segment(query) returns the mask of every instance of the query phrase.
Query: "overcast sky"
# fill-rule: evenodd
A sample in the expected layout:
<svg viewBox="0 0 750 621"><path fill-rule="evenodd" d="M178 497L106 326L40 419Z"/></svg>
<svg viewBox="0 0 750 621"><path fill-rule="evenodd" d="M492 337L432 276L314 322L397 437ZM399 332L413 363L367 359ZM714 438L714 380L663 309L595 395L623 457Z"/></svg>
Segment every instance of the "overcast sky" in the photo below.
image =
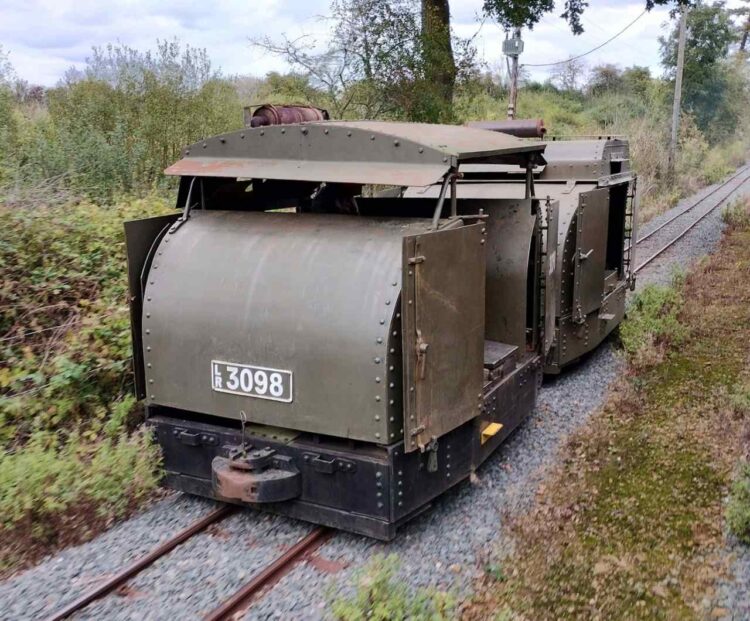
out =
<svg viewBox="0 0 750 621"><path fill-rule="evenodd" d="M329 0L228 0L189 2L172 0L0 0L0 42L19 76L33 83L52 86L70 66L81 68L92 47L117 41L139 49L153 48L156 40L176 37L193 46L206 48L212 60L224 73L262 75L271 70L286 69L282 61L250 47L248 37L309 34L323 40L328 26L321 18L328 12ZM555 14L547 16L535 29L522 35L527 45L521 63L546 63L588 51L619 31L643 11L645 0L592 0L583 18L584 34L573 37L566 23ZM649 66L654 74L659 74L658 38L668 17L667 10L659 9L645 15L624 34L600 50L586 57L589 66L607 62L625 67L635 64ZM451 0L452 20L457 34L468 37L478 33L476 40L480 58L493 68L501 66L501 41L505 37L498 25L489 21L481 24L481 0ZM529 68L533 77L544 80L548 75L547 68ZM730 0L729 5L737 4L739 0Z"/></svg>

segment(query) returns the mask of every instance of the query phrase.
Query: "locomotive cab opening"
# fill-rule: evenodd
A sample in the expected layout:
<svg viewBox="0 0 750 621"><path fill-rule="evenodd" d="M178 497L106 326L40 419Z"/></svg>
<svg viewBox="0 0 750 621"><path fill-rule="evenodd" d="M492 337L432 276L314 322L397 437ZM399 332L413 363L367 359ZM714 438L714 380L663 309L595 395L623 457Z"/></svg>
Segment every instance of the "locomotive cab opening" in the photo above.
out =
<svg viewBox="0 0 750 621"><path fill-rule="evenodd" d="M624 315L626 290L634 286L634 249L630 243L634 235L636 204L636 178L630 169L628 144L626 140L606 137L597 139L566 139L549 142L545 151L545 164L533 169L535 195L538 200L547 199L557 215L557 241L554 283L544 294L554 296L554 322L547 334L554 332L553 341L545 359L544 373L556 374L598 346L620 323ZM521 182L523 171L517 167L476 166L467 174L459 191L460 196L477 196L504 191L519 195L526 190ZM479 174L491 175L494 181L489 184L478 179Z"/></svg>
<svg viewBox="0 0 750 621"><path fill-rule="evenodd" d="M166 483L175 489L263 509L383 539L392 539L398 526L425 508L437 495L469 476L533 409L543 363L554 329L554 288L557 209L534 198L531 170L543 164L543 144L470 128L378 122L317 122L251 128L193 144L166 173L181 176L175 215L126 223L136 385L163 453ZM521 191L499 192L477 199L460 195L458 178L465 163L520 167L526 171Z"/></svg>

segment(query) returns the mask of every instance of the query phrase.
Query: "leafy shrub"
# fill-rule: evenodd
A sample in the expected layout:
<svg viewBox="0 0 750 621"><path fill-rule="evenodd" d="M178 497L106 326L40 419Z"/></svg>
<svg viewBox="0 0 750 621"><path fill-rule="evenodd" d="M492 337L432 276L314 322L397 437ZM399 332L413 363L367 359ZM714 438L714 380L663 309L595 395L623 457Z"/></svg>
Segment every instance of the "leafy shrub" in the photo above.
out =
<svg viewBox="0 0 750 621"><path fill-rule="evenodd" d="M169 208L163 199L152 197L139 200L123 200L109 208L85 202L75 205L29 208L0 205L0 536L0 569L48 550L44 546L80 540L130 510L151 493L159 478L159 452L145 433L137 430L138 406L132 394L131 347L127 297L123 221L165 212Z"/></svg>
<svg viewBox="0 0 750 621"><path fill-rule="evenodd" d="M11 175L13 162L11 158L12 147L16 144L17 132L17 124L11 91L0 83L0 143L6 146L0 152L0 185Z"/></svg>
<svg viewBox="0 0 750 621"><path fill-rule="evenodd" d="M445 593L422 589L413 594L409 593L407 585L397 579L398 561L395 555L383 556L378 554L356 577L356 594L350 598L343 598L334 602L332 606L333 615L342 621L396 621L411 620L415 621L426 620L435 621L454 618L455 603L451 597Z"/></svg>
<svg viewBox="0 0 750 621"><path fill-rule="evenodd" d="M127 300L123 221L165 212L168 208L166 201L156 198L120 202L109 209L82 202L77 206L28 209L0 207L0 350L3 362L0 366L0 446L20 443L36 430L79 429L89 439L95 438L113 414L124 421L123 407L132 408L133 402L126 399L132 390L130 327Z"/></svg>
<svg viewBox="0 0 750 621"><path fill-rule="evenodd" d="M664 348L669 345L678 345L686 337L686 328L680 323L678 315L683 303L680 278L676 277L673 286L648 285L636 296L628 310L628 317L620 326L620 338L626 352L632 357L637 357L649 348L658 347Z"/></svg>
<svg viewBox="0 0 750 621"><path fill-rule="evenodd" d="M242 107L234 84L213 70L205 50L182 46L175 40L159 42L154 52L140 52L122 45L110 45L105 48L95 48L83 72L69 72L63 84L47 92L48 107L44 114L37 116L26 114L25 130L19 133L16 162L17 173L28 184L55 176L65 176L67 183L79 193L101 201L111 201L118 192L144 193L167 182L162 174L164 168L179 158L181 148L204 137L240 128L242 124ZM0 124L4 113L0 97Z"/></svg>
<svg viewBox="0 0 750 621"><path fill-rule="evenodd" d="M734 482L731 489L726 511L727 521L730 531L742 542L750 546L750 464L744 464L741 468L738 476Z"/></svg>
<svg viewBox="0 0 750 621"><path fill-rule="evenodd" d="M36 433L20 451L0 453L0 537L4 529L8 533L20 527L24 529L23 537L30 543L53 540L56 536L54 524L67 514L81 520L83 528L98 520L108 521L121 516L131 507L150 493L158 483L160 459L158 450L147 433L140 432L130 436L120 432L116 437L92 442L86 441L75 433L65 438L60 434ZM79 512L81 508L92 508L93 515Z"/></svg>
<svg viewBox="0 0 750 621"><path fill-rule="evenodd" d="M745 229L750 228L750 199L739 199L733 202L722 211L722 219L730 228L737 229Z"/></svg>

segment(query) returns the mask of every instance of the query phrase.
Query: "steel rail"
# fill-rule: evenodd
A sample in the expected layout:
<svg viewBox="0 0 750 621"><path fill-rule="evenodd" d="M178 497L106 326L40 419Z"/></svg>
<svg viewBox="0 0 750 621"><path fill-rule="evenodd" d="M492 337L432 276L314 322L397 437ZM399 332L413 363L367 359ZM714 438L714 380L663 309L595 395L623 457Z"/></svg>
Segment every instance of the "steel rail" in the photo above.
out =
<svg viewBox="0 0 750 621"><path fill-rule="evenodd" d="M113 591L129 579L191 537L204 529L235 511L237 507L230 505L223 505L178 533L176 536L161 544L150 552L136 560L104 583L81 596L61 610L48 617L46 621L60 621L86 606L93 601Z"/></svg>
<svg viewBox="0 0 750 621"><path fill-rule="evenodd" d="M255 595L265 587L273 584L279 579L299 560L323 544L332 531L325 527L316 527L289 549L253 577L227 600L204 617L204 621L221 621L229 618L242 606L249 603Z"/></svg>
<svg viewBox="0 0 750 621"><path fill-rule="evenodd" d="M635 268L634 273L636 274L667 250L683 237L705 218L720 206L732 198L735 191L739 189L750 177L750 176L744 180L740 184L724 197L718 201L684 229L676 236L655 252L639 265Z"/></svg>
<svg viewBox="0 0 750 621"><path fill-rule="evenodd" d="M743 173L748 171L748 167L743 167L733 175L697 201L680 212L674 215L656 228L636 241L636 246L652 236L674 221L687 213L704 202L704 201L712 196L717 192L725 187ZM750 178L750 174L741 180L737 187L731 190L730 194L738 188Z"/></svg>

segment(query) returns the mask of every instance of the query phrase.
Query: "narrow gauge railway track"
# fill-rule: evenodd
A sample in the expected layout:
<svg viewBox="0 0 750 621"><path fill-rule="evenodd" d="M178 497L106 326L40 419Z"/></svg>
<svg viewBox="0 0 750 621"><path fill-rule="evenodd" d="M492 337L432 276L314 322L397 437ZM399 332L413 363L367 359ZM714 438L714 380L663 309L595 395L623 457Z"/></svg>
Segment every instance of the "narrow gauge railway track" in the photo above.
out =
<svg viewBox="0 0 750 621"><path fill-rule="evenodd" d="M634 269L634 273L638 273L674 245L709 215L733 197L734 193L750 179L750 174L747 174L722 197L679 233L661 246ZM691 205L674 215L644 236L635 241L637 246L662 230L667 226L705 202L709 198L749 171L747 167L743 167L728 179Z"/></svg>
<svg viewBox="0 0 750 621"><path fill-rule="evenodd" d="M209 526L218 522L233 514L239 508L233 505L223 505L195 522L135 561L95 588L81 596L60 610L48 617L46 621L61 621L81 610L97 599L112 593L132 578L183 543ZM221 621L239 610L249 607L256 595L277 581L299 561L322 545L331 534L331 530L324 527L315 527L305 536L258 572L235 593L206 615L205 621Z"/></svg>
<svg viewBox="0 0 750 621"><path fill-rule="evenodd" d="M204 621L221 621L242 610L247 609L257 595L267 587L271 586L280 578L299 560L310 554L324 543L332 533L331 529L324 527L314 527L309 533L262 570L256 574L232 596L204 617Z"/></svg>
<svg viewBox="0 0 750 621"><path fill-rule="evenodd" d="M672 216L653 230L638 239L636 245L641 244L677 219L688 213L725 187L744 173L748 173L750 168L744 165L731 176L705 195L681 211ZM741 179L739 183L729 191L729 195L737 189L743 185L750 178L750 174Z"/></svg>

